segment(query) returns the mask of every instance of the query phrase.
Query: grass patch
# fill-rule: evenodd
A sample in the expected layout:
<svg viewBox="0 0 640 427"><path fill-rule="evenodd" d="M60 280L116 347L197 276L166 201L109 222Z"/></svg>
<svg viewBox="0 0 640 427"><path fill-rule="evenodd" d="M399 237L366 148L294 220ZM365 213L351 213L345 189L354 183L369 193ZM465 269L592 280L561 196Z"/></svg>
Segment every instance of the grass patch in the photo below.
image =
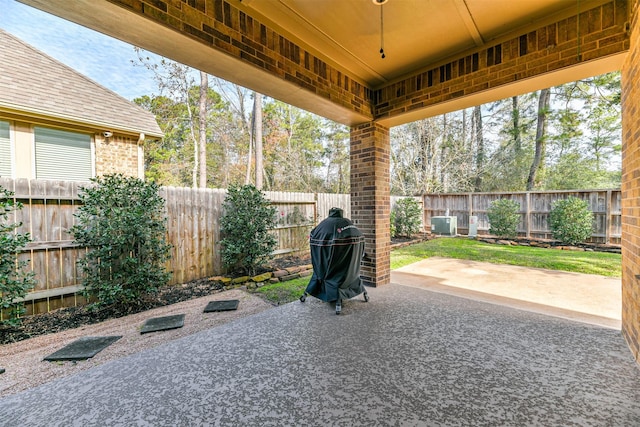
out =
<svg viewBox="0 0 640 427"><path fill-rule="evenodd" d="M598 275L612 277L621 277L621 254L594 252L568 251L521 246L510 246L485 243L470 239L462 238L438 238L429 241L393 250L391 254L391 270L434 256L488 262L496 264L504 264ZM274 305L284 304L298 299L303 293L311 277L305 277L285 282L271 284L258 288L255 292Z"/></svg>
<svg viewBox="0 0 640 427"><path fill-rule="evenodd" d="M269 284L256 289L255 292L269 302L275 305L285 304L289 302L297 300L304 292L309 282L310 277L305 277L301 278L295 279L284 282Z"/></svg>
<svg viewBox="0 0 640 427"><path fill-rule="evenodd" d="M489 262L496 264L504 264L590 274L612 277L621 277L621 255L612 253L579 251L568 251L522 246L510 246L485 243L465 238L439 238L395 250L391 254L391 268L395 269L434 256Z"/></svg>

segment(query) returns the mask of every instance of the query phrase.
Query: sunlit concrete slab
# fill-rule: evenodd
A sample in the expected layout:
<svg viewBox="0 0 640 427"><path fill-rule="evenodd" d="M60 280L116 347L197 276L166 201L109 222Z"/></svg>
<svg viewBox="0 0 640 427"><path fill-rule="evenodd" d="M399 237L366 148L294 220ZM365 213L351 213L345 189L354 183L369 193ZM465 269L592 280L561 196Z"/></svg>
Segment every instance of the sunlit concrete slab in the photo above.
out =
<svg viewBox="0 0 640 427"><path fill-rule="evenodd" d="M509 306L518 308L619 329L621 325L621 280L617 278L489 263L466 260L433 257L392 271L392 281L403 284Z"/></svg>

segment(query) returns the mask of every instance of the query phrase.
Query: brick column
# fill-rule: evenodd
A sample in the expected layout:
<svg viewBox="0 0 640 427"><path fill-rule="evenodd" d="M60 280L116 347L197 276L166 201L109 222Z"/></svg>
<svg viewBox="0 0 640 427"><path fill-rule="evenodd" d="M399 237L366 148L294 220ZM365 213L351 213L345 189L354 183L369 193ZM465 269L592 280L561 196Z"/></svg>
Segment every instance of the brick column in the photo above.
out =
<svg viewBox="0 0 640 427"><path fill-rule="evenodd" d="M622 163L622 332L636 360L640 363L640 25L638 13L638 3L634 1L635 6L631 26L631 44L630 49L622 69L622 126L623 130Z"/></svg>
<svg viewBox="0 0 640 427"><path fill-rule="evenodd" d="M368 286L378 286L390 283L390 148L389 129L374 122L370 122L351 128L350 160L351 170L350 174L351 192L351 213L352 219L356 225L365 235L366 245L365 249L366 255L362 265L361 275Z"/></svg>

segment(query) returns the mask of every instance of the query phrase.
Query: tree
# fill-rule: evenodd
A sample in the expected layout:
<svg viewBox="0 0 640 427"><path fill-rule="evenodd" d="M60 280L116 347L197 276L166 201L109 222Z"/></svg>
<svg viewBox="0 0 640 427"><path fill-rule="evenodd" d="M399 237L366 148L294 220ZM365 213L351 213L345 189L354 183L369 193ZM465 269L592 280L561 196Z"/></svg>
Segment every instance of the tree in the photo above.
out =
<svg viewBox="0 0 640 427"><path fill-rule="evenodd" d="M588 129L591 135L587 144L589 155L595 162L596 171L601 172L614 156L619 157L621 150L620 136L621 130L621 96L620 73L610 73L595 77L591 80L594 88L593 95L587 98L590 107L587 116Z"/></svg>
<svg viewBox="0 0 640 427"><path fill-rule="evenodd" d="M279 101L272 100L265 105L264 110L265 170L265 187L271 189L285 188L291 191L311 191L322 188L323 180L319 172L323 166L323 160L324 148L322 144L323 135L321 127L322 123L319 117Z"/></svg>
<svg viewBox="0 0 640 427"><path fill-rule="evenodd" d="M600 186L617 187L620 182L620 73L610 73L534 93L521 95L479 106L391 128L391 186L393 194L412 195L432 192L491 191ZM193 70L165 61L159 64L147 64L157 71L161 95L144 97L136 101L155 113L166 135L165 141L146 141L146 176L157 182L170 185L206 185L223 187L243 182L274 190L321 191L347 192L349 187L349 132L344 127L278 101L263 97L244 88L213 78L216 91L205 90L204 75L197 87L193 81ZM191 86L183 84L191 78Z"/></svg>
<svg viewBox="0 0 640 427"><path fill-rule="evenodd" d="M562 242L574 245L584 241L592 235L593 219L593 214L590 210L587 201L571 196L566 199L557 201L553 203L550 213L550 227L554 237Z"/></svg>
<svg viewBox="0 0 640 427"><path fill-rule="evenodd" d="M609 73L603 75L566 84L553 89L556 108L552 117L551 128L557 130L550 137L550 155L548 159L549 166L544 181L544 188L570 189L594 187L601 188L612 188L619 187L621 181L620 164L621 133L620 112L620 73Z"/></svg>
<svg viewBox="0 0 640 427"><path fill-rule="evenodd" d="M543 189L587 187L616 187L620 185L620 101L619 73L611 73L571 83L540 92L522 95L396 127L391 129L391 177L392 193L409 195L443 191L522 191L528 187Z"/></svg>
<svg viewBox="0 0 640 427"><path fill-rule="evenodd" d="M29 290L36 285L33 273L24 270L28 263L24 260L18 261L18 254L31 240L29 233L18 233L17 230L22 223L14 223L10 218L11 213L22 208L21 204L13 200L13 193L0 186L0 323L15 325L19 323L20 317L24 312L23 304L14 302L17 299L25 297Z"/></svg>
<svg viewBox="0 0 640 427"><path fill-rule="evenodd" d="M263 125L262 102L262 95L256 92L254 94L254 101L253 116L252 120L253 124L253 139L255 146L255 177L256 187L260 190L263 186Z"/></svg>
<svg viewBox="0 0 640 427"><path fill-rule="evenodd" d="M476 175L474 187L475 187L475 191L482 191L482 172L485 166L484 164L485 160L485 149L483 129L482 112L480 106L475 106L473 112L475 130L476 152L476 169L475 173Z"/></svg>
<svg viewBox="0 0 640 427"><path fill-rule="evenodd" d="M207 100L208 94L208 75L200 70L200 81L198 105L198 115L199 119L198 126L199 130L198 149L193 151L196 158L194 162L194 187L196 187L195 183L196 171L196 166L199 166L199 188L207 188L207 163L206 156L207 152L206 148L207 144L207 126L208 104Z"/></svg>
<svg viewBox="0 0 640 427"><path fill-rule="evenodd" d="M231 83L219 78L213 78L213 84L223 100L229 111L226 138L221 139L225 142L224 149L225 168L221 172L223 173L221 187L226 188L232 183L242 183L249 184L251 180L251 174L253 170L253 146L252 142L253 134L253 109L247 109L251 98L256 93L239 85Z"/></svg>
<svg viewBox="0 0 640 427"><path fill-rule="evenodd" d="M232 185L228 188L228 193L223 204L223 214L220 220L221 241L222 249L221 255L224 265L229 268L246 272L253 275L258 267L271 258L277 242L275 238L269 231L275 227L275 218L276 210L266 198L263 193L254 186L250 185L239 186Z"/></svg>
<svg viewBox="0 0 640 427"><path fill-rule="evenodd" d="M143 96L133 101L154 114L164 134L164 138L160 140L145 140L145 177L154 182L165 185L188 185L190 181L191 152L187 144L188 138L183 119L183 106L164 96Z"/></svg>
<svg viewBox="0 0 640 427"><path fill-rule="evenodd" d="M391 147L391 178L392 194L413 195L441 191L472 191L476 174L470 172L474 167L475 153L473 139L474 133L469 130L470 124L465 109L463 111L423 120L392 128L390 133Z"/></svg>
<svg viewBox="0 0 640 427"><path fill-rule="evenodd" d="M143 66L152 71L160 92L160 96L146 96L133 101L155 113L156 117L168 140L163 146L168 150L163 153L168 156L157 156L150 154L149 162L154 163L159 160L169 163L168 169L173 171L171 178L152 170L148 175L156 179L161 177L176 183L186 184L185 171L189 163L191 187L207 187L208 178L207 143L211 135L210 130L212 116L209 111L226 108L219 95L209 89L208 74L199 71L200 85L195 84L195 71L186 65L165 59L155 64L150 58L145 56L140 48L136 48L139 60L135 65ZM171 164L178 156L179 162Z"/></svg>
<svg viewBox="0 0 640 427"><path fill-rule="evenodd" d="M403 236L410 237L420 231L422 212L420 205L416 199L411 197L407 197L397 201L393 209L393 231L392 236Z"/></svg>
<svg viewBox="0 0 640 427"><path fill-rule="evenodd" d="M538 118L536 130L536 141L534 158L531 167L527 181L527 190L530 191L536 186L536 180L540 178L539 176L543 168L544 162L546 143L546 124L549 107L550 93L550 89L547 89L540 90L538 108Z"/></svg>
<svg viewBox="0 0 640 427"><path fill-rule="evenodd" d="M323 191L334 193L348 193L350 188L350 134L349 129L345 126L329 120L325 120L322 126L323 130L324 148L323 156L325 159L326 175L324 180Z"/></svg>
<svg viewBox="0 0 640 427"><path fill-rule="evenodd" d="M499 199L492 202L488 208L487 213L490 225L490 233L498 237L513 238L517 236L517 228L520 222L520 216L519 212L520 206L518 202L510 199Z"/></svg>
<svg viewBox="0 0 640 427"><path fill-rule="evenodd" d="M158 195L158 186L153 183L146 183L140 179L114 174L92 179L94 185L84 188L79 196L82 204L76 215L77 223L71 229L75 242L88 248L86 255L80 259L79 264L85 276L83 281L85 294L90 298L95 297L98 305L121 304L138 304L142 296L155 292L168 281L169 273L165 270L164 263L168 260L170 247L166 242L166 219L164 215L164 200Z"/></svg>
<svg viewBox="0 0 640 427"><path fill-rule="evenodd" d="M139 48L135 48L138 58L138 63L133 65L141 65L153 72L161 93L165 95L174 102L179 103L183 108L184 117L183 117L187 138L188 136L187 144L191 146L193 150L193 159L191 176L192 186L196 189L198 184L197 176L199 168L198 163L198 156L199 150L197 144L195 116L199 114L194 114L195 106L201 103L194 103L192 87L195 87L195 80L193 76L193 71L189 66L165 59L163 59L158 63L152 62L150 58L143 55L143 51Z"/></svg>

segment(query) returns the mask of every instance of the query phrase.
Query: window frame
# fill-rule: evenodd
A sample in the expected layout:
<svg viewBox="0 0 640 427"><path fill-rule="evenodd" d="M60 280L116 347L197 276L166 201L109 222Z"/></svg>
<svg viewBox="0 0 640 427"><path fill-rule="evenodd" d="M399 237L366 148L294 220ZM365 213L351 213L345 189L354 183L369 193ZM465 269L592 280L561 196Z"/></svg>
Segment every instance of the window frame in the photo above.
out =
<svg viewBox="0 0 640 427"><path fill-rule="evenodd" d="M6 123L8 126L8 157L9 171L9 175L2 175L2 172L0 170L0 177L9 178L15 178L16 173L15 150L15 140L12 122L8 120L0 118L0 123Z"/></svg>
<svg viewBox="0 0 640 427"><path fill-rule="evenodd" d="M32 176L36 179L72 181L87 181L95 176L96 167L95 154L95 144L94 135L88 132L83 132L76 130L63 128L59 128L35 124L31 126L33 146L32 171ZM88 142L88 151L89 163L88 168L90 177L83 177L55 176L55 174L47 174L46 171L40 173L46 176L39 176L38 168L39 158L39 144L53 143L42 141L38 135L39 131L45 132L45 137L62 137L66 134L70 134L79 137L87 137L87 141L80 142ZM73 143L69 149L83 149L86 147L72 147ZM76 141L77 142L84 138L78 138ZM82 166L84 169L86 166Z"/></svg>

